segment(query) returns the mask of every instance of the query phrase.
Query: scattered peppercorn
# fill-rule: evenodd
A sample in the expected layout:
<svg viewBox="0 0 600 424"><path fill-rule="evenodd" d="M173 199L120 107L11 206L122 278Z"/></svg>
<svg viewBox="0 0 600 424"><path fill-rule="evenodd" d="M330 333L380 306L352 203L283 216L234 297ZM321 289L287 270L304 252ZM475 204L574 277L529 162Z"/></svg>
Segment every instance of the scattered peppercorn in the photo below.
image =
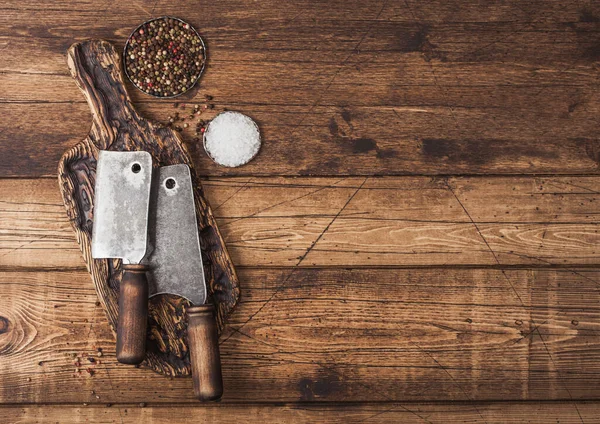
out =
<svg viewBox="0 0 600 424"><path fill-rule="evenodd" d="M172 105L176 108L180 110L175 112L171 115L168 116L165 126L173 129L176 131L182 131L187 128L193 128L195 136L201 136L201 128L206 126L207 121L200 118L207 109L215 109L215 105L207 103L210 98L211 101L213 97L209 95L205 95L206 102L203 104L190 104L189 112L184 109L189 105L184 103L176 102Z"/></svg>
<svg viewBox="0 0 600 424"><path fill-rule="evenodd" d="M205 53L203 41L194 28L190 25L176 18L162 17L147 22L138 27L132 34L127 42L125 49L125 70L129 78L135 86L145 93L160 97L169 97L179 95L189 90L195 83L201 74L205 61ZM175 108L180 107L175 103ZM185 104L180 105L185 108Z"/></svg>

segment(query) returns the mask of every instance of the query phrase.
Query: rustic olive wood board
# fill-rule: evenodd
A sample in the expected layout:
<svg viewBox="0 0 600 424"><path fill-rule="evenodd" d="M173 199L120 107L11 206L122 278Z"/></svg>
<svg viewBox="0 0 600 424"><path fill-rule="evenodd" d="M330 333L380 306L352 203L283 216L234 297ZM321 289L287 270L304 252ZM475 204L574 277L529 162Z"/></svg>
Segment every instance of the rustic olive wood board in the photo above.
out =
<svg viewBox="0 0 600 424"><path fill-rule="evenodd" d="M74 228L78 242L102 305L114 332L117 326L119 285L121 278L121 260L100 260L91 258L91 240L93 217L95 171L98 150L112 150L121 151L144 150L151 153L155 166L160 166L184 163L189 165L196 183L194 191L205 273L209 296L217 310L217 324L220 331L239 299L239 288L238 279L213 215L196 176L190 155L178 134L171 129L144 119L135 110L124 85L119 54L110 43L99 39L73 44L68 51L68 65L74 79L86 98L93 114L92 126L87 138L67 151L60 160L58 170L59 185L69 218ZM186 299L172 295L162 295L150 298L146 365L157 372L173 376L191 374L186 336L187 332L186 308L191 304Z"/></svg>

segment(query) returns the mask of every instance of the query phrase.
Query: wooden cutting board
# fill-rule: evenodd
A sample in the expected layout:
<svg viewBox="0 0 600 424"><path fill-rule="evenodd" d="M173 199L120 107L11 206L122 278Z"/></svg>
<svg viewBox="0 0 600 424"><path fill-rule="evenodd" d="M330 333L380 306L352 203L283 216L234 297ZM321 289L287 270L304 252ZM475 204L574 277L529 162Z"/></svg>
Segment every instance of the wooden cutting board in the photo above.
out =
<svg viewBox="0 0 600 424"><path fill-rule="evenodd" d="M217 310L217 324L220 332L239 299L239 288L238 279L213 215L196 176L190 155L178 134L171 129L145 119L136 112L126 91L122 74L120 56L110 43L99 39L73 44L68 51L68 65L74 79L86 98L93 114L92 127L87 137L64 154L59 162L58 175L60 190L86 264L103 307L114 333L117 324L118 296L121 277L121 260L97 259L91 258L91 242L96 162L99 150L113 150L120 151L143 150L150 152L155 166L160 166L185 163L190 166L195 185L194 192L205 274L209 295ZM186 310L191 304L186 299L172 295L161 295L150 298L146 365L157 372L173 376L191 374L186 336L187 332Z"/></svg>

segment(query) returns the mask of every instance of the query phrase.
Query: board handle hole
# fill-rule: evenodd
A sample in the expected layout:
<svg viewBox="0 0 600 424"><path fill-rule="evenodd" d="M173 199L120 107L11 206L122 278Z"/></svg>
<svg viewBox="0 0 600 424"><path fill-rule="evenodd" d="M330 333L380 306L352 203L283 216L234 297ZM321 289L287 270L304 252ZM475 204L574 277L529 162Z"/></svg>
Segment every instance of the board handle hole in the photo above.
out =
<svg viewBox="0 0 600 424"><path fill-rule="evenodd" d="M165 182L165 186L167 189L171 189L175 188L176 184L176 181L172 178L168 178Z"/></svg>
<svg viewBox="0 0 600 424"><path fill-rule="evenodd" d="M136 174L140 172L141 170L141 165L138 163L133 163L131 168L132 172Z"/></svg>

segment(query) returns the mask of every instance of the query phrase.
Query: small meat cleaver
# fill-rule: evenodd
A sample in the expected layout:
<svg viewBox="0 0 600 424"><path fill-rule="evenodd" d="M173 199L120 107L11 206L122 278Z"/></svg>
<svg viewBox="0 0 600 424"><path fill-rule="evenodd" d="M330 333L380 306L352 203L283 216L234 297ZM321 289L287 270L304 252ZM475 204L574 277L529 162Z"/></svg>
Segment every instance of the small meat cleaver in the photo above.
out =
<svg viewBox="0 0 600 424"><path fill-rule="evenodd" d="M140 264L147 252L149 208L152 177L152 158L148 152L140 151L129 152L107 151L100 151L96 171L95 198L92 243L92 258L123 258L123 276L120 286L117 337L117 358L119 362L130 364L138 364L144 359L147 321L148 282L146 277L147 265Z"/></svg>
<svg viewBox="0 0 600 424"><path fill-rule="evenodd" d="M154 248L148 258L150 269L148 276L152 296L167 293L178 295L187 298L194 306L187 309L188 321L188 342L195 396L202 401L217 400L222 396L223 388L217 328L214 316L214 308L212 304L206 304L207 294L201 252L191 174L188 165L182 164L162 167L155 172L152 190L152 206L150 212L150 243Z"/></svg>

